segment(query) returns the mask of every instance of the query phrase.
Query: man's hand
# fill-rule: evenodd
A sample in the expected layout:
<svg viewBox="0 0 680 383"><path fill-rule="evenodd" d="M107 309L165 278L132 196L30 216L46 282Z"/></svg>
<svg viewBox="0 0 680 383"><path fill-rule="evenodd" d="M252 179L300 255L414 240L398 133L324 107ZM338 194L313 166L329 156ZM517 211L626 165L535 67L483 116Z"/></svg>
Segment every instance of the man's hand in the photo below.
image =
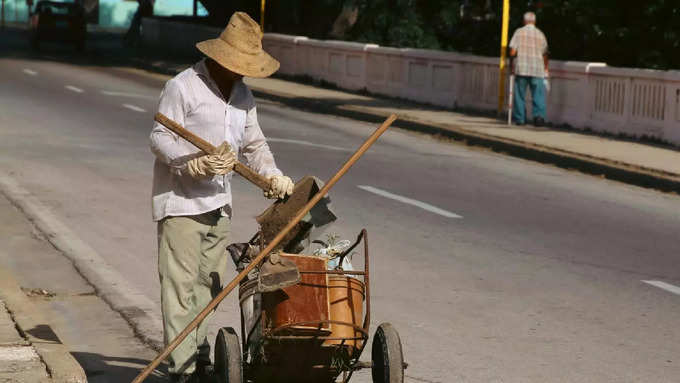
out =
<svg viewBox="0 0 680 383"><path fill-rule="evenodd" d="M264 192L264 197L271 199L283 199L288 195L292 194L294 185L293 181L289 177L285 176L273 176L269 178L270 182L270 190Z"/></svg>
<svg viewBox="0 0 680 383"><path fill-rule="evenodd" d="M187 171L192 177L198 179L211 177L215 175L225 175L232 171L236 162L236 157L226 141L217 148L216 154L210 155L206 155L192 159L187 164Z"/></svg>

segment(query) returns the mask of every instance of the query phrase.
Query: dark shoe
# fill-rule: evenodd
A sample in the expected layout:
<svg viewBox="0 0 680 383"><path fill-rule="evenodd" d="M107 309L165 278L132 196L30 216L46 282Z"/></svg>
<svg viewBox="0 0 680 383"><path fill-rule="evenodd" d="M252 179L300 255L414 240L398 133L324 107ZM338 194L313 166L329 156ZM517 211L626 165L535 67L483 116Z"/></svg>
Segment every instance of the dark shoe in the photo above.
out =
<svg viewBox="0 0 680 383"><path fill-rule="evenodd" d="M192 374L170 374L170 382L173 383L202 383L200 382L198 374L194 373Z"/></svg>
<svg viewBox="0 0 680 383"><path fill-rule="evenodd" d="M537 127L542 127L545 125L545 121L543 118L539 117L536 117L538 118L534 118L534 126Z"/></svg>
<svg viewBox="0 0 680 383"><path fill-rule="evenodd" d="M199 383L216 383L214 371L214 367L210 362L206 362L198 360L196 367L196 374L198 378Z"/></svg>

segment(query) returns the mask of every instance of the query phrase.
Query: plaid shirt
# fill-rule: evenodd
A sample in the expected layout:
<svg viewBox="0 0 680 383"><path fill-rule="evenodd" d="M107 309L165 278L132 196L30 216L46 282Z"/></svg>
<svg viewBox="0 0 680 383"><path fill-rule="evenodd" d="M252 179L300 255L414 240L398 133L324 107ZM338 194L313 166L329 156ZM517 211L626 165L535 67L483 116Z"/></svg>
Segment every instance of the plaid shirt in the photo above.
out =
<svg viewBox="0 0 680 383"><path fill-rule="evenodd" d="M515 60L515 74L521 76L539 77L541 78L545 77L543 56L548 52L548 45L544 34L532 24L527 25L515 31L509 46L517 51L517 56Z"/></svg>
<svg viewBox="0 0 680 383"><path fill-rule="evenodd" d="M253 170L266 177L282 174L275 164L274 158L258 123L254 99L248 87L241 81L235 83L228 100L223 98L217 85L211 78L203 60L166 82L157 110L215 146L227 141L237 155L242 155ZM203 154L198 149L155 121L150 137L151 150L156 156L153 176L152 205L153 221L159 221L168 216L196 215L222 208L222 214L230 216L232 199L230 185L233 171L226 175L200 180L192 178L186 171L187 161Z"/></svg>

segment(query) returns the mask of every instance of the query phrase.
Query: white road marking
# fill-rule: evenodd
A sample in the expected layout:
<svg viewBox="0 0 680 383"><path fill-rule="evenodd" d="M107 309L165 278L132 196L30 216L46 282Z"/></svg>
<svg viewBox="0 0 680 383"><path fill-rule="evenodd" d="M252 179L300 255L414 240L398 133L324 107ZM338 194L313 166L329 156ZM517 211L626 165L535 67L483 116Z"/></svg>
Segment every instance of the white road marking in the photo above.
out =
<svg viewBox="0 0 680 383"><path fill-rule="evenodd" d="M70 85L66 85L65 88L74 92L79 93L83 93L84 91L83 89Z"/></svg>
<svg viewBox="0 0 680 383"><path fill-rule="evenodd" d="M125 97L134 98L138 98L154 100L158 99L158 97L140 94L123 92L101 90L100 93L104 95L111 96Z"/></svg>
<svg viewBox="0 0 680 383"><path fill-rule="evenodd" d="M278 138L272 138L270 137L266 139L270 142L275 142L288 143L306 146L316 147L325 149L329 150L340 151L344 151L348 152L352 150L349 149L335 146L314 143L307 141L290 139Z"/></svg>
<svg viewBox="0 0 680 383"><path fill-rule="evenodd" d="M415 206L427 211L444 216L450 218L455 218L459 219L464 217L459 215L442 209L424 202L391 193L374 187L363 185L358 185L359 188L366 191L388 198L407 204Z"/></svg>
<svg viewBox="0 0 680 383"><path fill-rule="evenodd" d="M122 104L122 106L126 108L134 111L142 113L147 111L146 110L137 106L129 104Z"/></svg>
<svg viewBox="0 0 680 383"><path fill-rule="evenodd" d="M649 280L643 280L641 281L648 284L659 288L675 294L680 295L680 287L675 286L661 281Z"/></svg>
<svg viewBox="0 0 680 383"><path fill-rule="evenodd" d="M33 76L35 76L39 73L35 71L27 68L26 68L22 70L24 71L23 72L27 74Z"/></svg>
<svg viewBox="0 0 680 383"><path fill-rule="evenodd" d="M21 361L23 362L35 360L34 361L40 360L35 350L30 346L6 346L4 347L0 347L0 361L12 361L14 362Z"/></svg>

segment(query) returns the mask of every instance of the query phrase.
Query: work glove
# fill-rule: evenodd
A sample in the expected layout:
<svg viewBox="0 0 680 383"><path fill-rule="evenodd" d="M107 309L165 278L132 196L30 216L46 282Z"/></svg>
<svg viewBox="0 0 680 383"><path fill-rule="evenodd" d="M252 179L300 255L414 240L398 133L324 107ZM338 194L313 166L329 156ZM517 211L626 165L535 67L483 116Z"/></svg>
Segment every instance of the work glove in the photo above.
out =
<svg viewBox="0 0 680 383"><path fill-rule="evenodd" d="M283 199L288 195L292 194L294 185L293 181L288 176L282 176L276 175L269 178L270 184L270 189L264 193L264 197L271 199Z"/></svg>
<svg viewBox="0 0 680 383"><path fill-rule="evenodd" d="M187 162L187 171L192 177L197 179L213 177L215 175L225 175L232 171L236 162L236 157L228 143L224 142L217 149L215 154L209 155L205 155L192 159Z"/></svg>

